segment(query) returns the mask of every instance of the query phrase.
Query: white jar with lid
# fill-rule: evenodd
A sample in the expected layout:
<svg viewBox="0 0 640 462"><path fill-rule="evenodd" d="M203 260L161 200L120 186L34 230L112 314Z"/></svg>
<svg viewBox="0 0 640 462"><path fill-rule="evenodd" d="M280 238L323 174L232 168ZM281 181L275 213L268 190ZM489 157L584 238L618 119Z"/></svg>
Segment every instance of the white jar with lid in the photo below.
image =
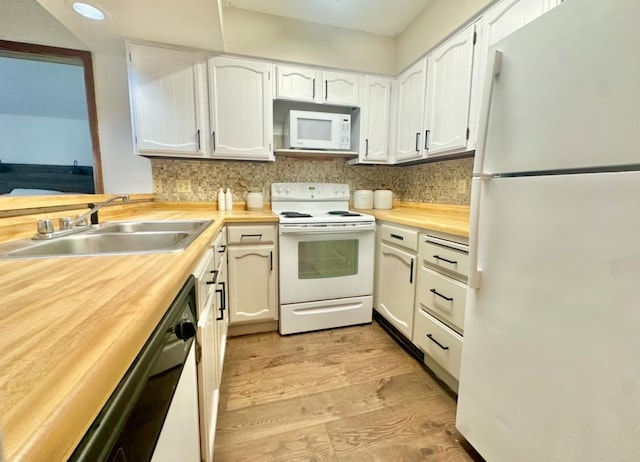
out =
<svg viewBox="0 0 640 462"><path fill-rule="evenodd" d="M393 195L391 190L376 190L374 193L374 209L392 209L393 199Z"/></svg>
<svg viewBox="0 0 640 462"><path fill-rule="evenodd" d="M355 190L353 198L353 205L355 209L373 209L374 205L374 192L371 190Z"/></svg>
<svg viewBox="0 0 640 462"><path fill-rule="evenodd" d="M251 211L252 210L263 210L264 206L264 201L262 192L256 191L250 191L247 195L247 209Z"/></svg>

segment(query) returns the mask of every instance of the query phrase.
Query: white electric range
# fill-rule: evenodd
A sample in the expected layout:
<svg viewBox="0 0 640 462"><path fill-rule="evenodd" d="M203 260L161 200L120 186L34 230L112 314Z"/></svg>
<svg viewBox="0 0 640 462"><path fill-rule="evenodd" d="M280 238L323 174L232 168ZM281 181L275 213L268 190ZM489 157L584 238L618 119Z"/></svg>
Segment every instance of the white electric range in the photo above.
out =
<svg viewBox="0 0 640 462"><path fill-rule="evenodd" d="M280 334L287 334L331 328L371 322L373 301L374 247L375 218L370 215L349 211L350 190L348 184L320 183L274 183L271 189L272 210L278 213L280 220L279 232L280 236Z"/></svg>

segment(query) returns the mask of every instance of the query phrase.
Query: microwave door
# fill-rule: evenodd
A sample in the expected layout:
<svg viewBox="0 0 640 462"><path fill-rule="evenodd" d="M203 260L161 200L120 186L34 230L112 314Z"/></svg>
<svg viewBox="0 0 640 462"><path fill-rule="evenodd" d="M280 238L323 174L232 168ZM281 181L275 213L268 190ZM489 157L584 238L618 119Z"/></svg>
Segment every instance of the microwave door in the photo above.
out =
<svg viewBox="0 0 640 462"><path fill-rule="evenodd" d="M338 114L308 113L303 113L290 117L291 148L312 149L339 149L340 145L340 120Z"/></svg>

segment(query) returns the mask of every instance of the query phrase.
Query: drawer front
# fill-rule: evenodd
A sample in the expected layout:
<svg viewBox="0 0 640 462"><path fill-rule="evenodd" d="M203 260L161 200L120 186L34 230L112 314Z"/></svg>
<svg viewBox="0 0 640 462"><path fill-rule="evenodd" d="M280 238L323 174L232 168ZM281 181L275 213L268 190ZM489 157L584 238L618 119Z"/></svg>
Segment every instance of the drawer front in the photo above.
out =
<svg viewBox="0 0 640 462"><path fill-rule="evenodd" d="M466 280L469 274L469 257L467 252L429 241L428 238L423 238L421 241L419 254L420 260L424 264L428 265L451 274L461 279Z"/></svg>
<svg viewBox="0 0 640 462"><path fill-rule="evenodd" d="M275 242L276 234L276 228L272 225L252 225L248 226L228 226L228 244L246 244L269 243Z"/></svg>
<svg viewBox="0 0 640 462"><path fill-rule="evenodd" d="M463 342L462 337L427 313L417 308L414 323L414 337L413 341L417 346L438 363L457 380L459 380L461 354Z"/></svg>
<svg viewBox="0 0 640 462"><path fill-rule="evenodd" d="M381 238L384 241L392 244L401 247L417 252L418 250L418 231L409 229L385 224L381 224L380 228Z"/></svg>
<svg viewBox="0 0 640 462"><path fill-rule="evenodd" d="M459 333L463 333L467 291L467 285L444 276L424 266L420 266L417 278L416 299L419 307L428 311L435 316L439 318Z"/></svg>

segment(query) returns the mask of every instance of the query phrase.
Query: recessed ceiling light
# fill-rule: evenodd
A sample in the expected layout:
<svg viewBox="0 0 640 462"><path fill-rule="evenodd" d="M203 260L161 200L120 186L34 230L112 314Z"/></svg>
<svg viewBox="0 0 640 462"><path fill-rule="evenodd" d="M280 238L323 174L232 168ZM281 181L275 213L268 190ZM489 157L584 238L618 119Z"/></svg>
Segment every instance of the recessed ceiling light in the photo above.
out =
<svg viewBox="0 0 640 462"><path fill-rule="evenodd" d="M104 20L105 16L104 12L97 8L89 4L80 2L74 2L72 6L75 11L79 14L89 19L95 20L99 21Z"/></svg>

